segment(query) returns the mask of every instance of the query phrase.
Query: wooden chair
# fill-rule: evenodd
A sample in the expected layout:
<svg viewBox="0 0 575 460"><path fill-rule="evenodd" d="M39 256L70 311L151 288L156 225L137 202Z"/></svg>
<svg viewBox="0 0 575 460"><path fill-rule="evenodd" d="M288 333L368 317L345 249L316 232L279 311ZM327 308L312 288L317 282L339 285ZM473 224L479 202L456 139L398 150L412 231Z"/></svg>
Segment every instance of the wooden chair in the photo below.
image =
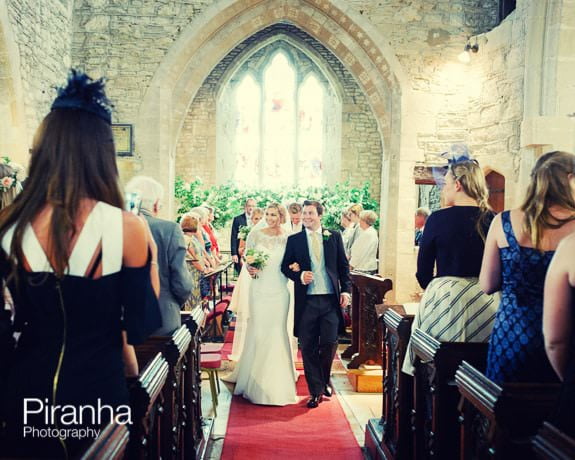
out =
<svg viewBox="0 0 575 460"><path fill-rule="evenodd" d="M217 414L218 397L220 390L218 371L221 367L221 354L201 354L201 370L207 373L209 378L212 401L212 405L215 417Z"/></svg>
<svg viewBox="0 0 575 460"><path fill-rule="evenodd" d="M544 422L543 426L539 431L532 441L533 450L537 458L548 460L570 460L575 458L575 440L559 430L548 422Z"/></svg>

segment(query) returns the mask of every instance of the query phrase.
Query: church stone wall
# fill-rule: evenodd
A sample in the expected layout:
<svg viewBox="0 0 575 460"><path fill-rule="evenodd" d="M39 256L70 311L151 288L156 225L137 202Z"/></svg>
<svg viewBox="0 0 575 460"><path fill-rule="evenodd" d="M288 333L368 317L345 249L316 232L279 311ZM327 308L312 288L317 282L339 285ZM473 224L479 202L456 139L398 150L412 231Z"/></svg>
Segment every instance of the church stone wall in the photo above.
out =
<svg viewBox="0 0 575 460"><path fill-rule="evenodd" d="M21 82L23 93L28 132L27 136L30 140L39 123L48 112L55 95L54 87L61 85L65 82L65 78L70 65L70 57L72 0L5 0L9 19L19 54Z"/></svg>

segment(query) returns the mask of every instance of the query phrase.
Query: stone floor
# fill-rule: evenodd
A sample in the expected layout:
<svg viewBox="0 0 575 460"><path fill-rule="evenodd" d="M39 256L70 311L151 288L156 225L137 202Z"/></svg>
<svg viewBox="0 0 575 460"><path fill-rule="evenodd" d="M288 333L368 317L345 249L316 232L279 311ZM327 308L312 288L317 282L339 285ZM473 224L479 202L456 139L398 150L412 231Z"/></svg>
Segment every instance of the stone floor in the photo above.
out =
<svg viewBox="0 0 575 460"><path fill-rule="evenodd" d="M370 418L380 417L382 408L382 394L362 394L354 392L344 370L336 370L332 376L332 381L342 407L360 446L364 445L365 426ZM220 460L230 408L233 389L233 384L220 381L221 391L211 439L208 448L206 458L210 460ZM209 382L206 374L202 383L202 408L204 417L213 417L213 413ZM225 368L220 376L226 374ZM341 350L347 346L340 346Z"/></svg>

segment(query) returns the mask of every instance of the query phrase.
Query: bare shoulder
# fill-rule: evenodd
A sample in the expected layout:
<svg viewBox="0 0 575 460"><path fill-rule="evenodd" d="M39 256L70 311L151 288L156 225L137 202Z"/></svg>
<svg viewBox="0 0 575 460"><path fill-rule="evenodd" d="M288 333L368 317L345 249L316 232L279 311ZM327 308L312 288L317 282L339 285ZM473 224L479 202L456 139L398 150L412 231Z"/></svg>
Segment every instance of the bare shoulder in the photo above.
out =
<svg viewBox="0 0 575 460"><path fill-rule="evenodd" d="M130 212L122 211L122 215L124 234L129 236L132 232L136 233L141 232L145 237L145 225L141 218L137 216Z"/></svg>
<svg viewBox="0 0 575 460"><path fill-rule="evenodd" d="M146 263L148 251L147 250L147 231L145 222L140 218L129 212L123 211L122 215L123 223L123 257L125 265L136 267L144 265Z"/></svg>
<svg viewBox="0 0 575 460"><path fill-rule="evenodd" d="M562 239L559 244L557 248L558 255L567 254L571 257L571 256L575 250L575 233L572 233Z"/></svg>

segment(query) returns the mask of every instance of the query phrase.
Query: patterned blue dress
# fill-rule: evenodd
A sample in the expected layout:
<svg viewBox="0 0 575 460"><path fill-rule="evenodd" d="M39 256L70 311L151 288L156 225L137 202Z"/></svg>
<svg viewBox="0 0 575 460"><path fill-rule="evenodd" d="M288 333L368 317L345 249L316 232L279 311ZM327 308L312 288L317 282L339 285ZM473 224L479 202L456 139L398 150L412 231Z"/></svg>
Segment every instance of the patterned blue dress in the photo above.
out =
<svg viewBox="0 0 575 460"><path fill-rule="evenodd" d="M542 252L537 249L519 246L512 228L509 211L504 211L502 215L503 230L509 246L500 250L502 286L502 297L490 338L487 363L487 377L499 384L506 382L534 382L545 383L559 381L545 354L542 326L543 295L545 275L555 251Z"/></svg>

